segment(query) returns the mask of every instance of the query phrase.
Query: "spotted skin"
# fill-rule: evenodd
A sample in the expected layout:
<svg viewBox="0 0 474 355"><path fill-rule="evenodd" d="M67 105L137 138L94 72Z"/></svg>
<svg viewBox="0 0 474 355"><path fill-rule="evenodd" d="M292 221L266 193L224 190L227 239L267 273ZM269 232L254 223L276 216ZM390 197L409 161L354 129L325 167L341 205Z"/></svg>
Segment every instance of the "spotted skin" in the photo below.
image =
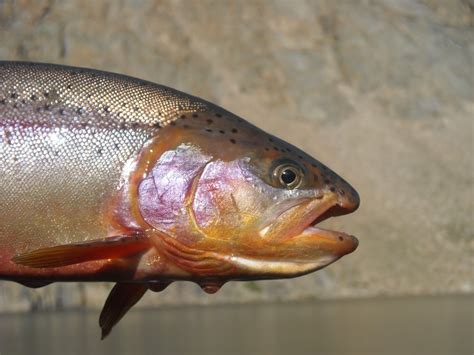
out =
<svg viewBox="0 0 474 355"><path fill-rule="evenodd" d="M314 224L329 217L349 213L357 209L360 197L349 184L330 169L296 147L263 131L237 116L206 101L157 84L121 75L88 69L46 64L15 62L0 62L0 278L30 285L40 285L58 281L115 281L120 283L108 299L101 324L104 335L148 289L159 291L175 280L190 280L199 283L205 292L214 293L225 281L293 277L320 269L354 250L358 242L354 237L344 233L319 229ZM287 185L281 178L283 170L293 185ZM127 287L127 282L142 283L145 287Z"/></svg>

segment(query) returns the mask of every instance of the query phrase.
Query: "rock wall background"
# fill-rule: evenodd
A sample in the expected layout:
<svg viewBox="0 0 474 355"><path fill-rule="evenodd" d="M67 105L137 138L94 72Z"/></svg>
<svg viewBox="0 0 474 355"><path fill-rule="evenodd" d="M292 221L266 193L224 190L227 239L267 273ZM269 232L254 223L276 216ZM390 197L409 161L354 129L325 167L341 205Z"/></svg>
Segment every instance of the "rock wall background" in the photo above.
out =
<svg viewBox="0 0 474 355"><path fill-rule="evenodd" d="M360 246L356 252L320 272L293 280L227 284L216 296L207 296L195 285L187 283L174 284L162 294L149 294L139 304L238 302L262 300L374 296L379 295L465 293L474 292L474 190L473 186L474 76L474 4L473 0L285 1L82 1L78 0L54 1L0 0L0 59L42 61L89 67L124 73L171 86L214 102L304 149L326 163L352 183L361 194L362 204L358 213L324 223L338 229L349 231L360 238ZM60 284L33 291L13 283L1 282L0 287L0 312L50 308L60 309L81 306L100 307L111 284Z"/></svg>

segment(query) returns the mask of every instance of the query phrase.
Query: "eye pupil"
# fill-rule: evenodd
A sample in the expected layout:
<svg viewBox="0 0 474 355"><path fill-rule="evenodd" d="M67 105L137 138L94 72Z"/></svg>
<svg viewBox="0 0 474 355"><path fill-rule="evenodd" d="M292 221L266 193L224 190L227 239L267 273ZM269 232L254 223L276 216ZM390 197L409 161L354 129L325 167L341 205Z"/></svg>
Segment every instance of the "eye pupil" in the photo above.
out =
<svg viewBox="0 0 474 355"><path fill-rule="evenodd" d="M273 169L272 178L275 185L277 187L289 189L294 189L300 186L302 181L304 172L302 168L301 168L295 163L290 162L288 163L284 163L279 165Z"/></svg>
<svg viewBox="0 0 474 355"><path fill-rule="evenodd" d="M288 185L292 184L296 179L297 177L296 172L291 169L284 169L281 174L281 181Z"/></svg>

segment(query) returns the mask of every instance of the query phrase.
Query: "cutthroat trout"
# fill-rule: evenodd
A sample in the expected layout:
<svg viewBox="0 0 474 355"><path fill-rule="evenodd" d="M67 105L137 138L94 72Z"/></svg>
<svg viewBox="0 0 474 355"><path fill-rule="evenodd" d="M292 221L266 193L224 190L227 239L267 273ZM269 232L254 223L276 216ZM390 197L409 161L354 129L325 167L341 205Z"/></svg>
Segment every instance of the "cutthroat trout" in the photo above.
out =
<svg viewBox="0 0 474 355"><path fill-rule="evenodd" d="M116 283L106 302L99 321L103 338L147 290L160 291L173 281L188 280L196 282L208 293L215 293L226 281L287 278L306 274L322 268L356 249L358 242L354 236L316 227L317 223L329 217L353 212L359 205L359 195L347 182L321 163L292 145L264 132L236 115L203 100L160 85L121 75L94 70L54 65L17 62L0 62L0 279L15 281L30 287L37 287L59 281L112 281Z"/></svg>

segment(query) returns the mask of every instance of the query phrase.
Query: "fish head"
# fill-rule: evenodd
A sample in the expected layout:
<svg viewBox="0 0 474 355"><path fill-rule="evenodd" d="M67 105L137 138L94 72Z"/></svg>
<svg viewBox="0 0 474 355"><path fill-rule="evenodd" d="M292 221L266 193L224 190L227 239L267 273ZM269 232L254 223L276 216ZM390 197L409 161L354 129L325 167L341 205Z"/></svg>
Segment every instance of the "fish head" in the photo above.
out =
<svg viewBox="0 0 474 355"><path fill-rule="evenodd" d="M326 266L357 248L358 240L349 234L317 228L316 224L327 218L353 212L359 207L359 196L351 186L335 173L318 161L294 146L259 129L238 117L212 113L201 113L161 129L162 138L153 147L155 158L138 186L139 205L141 216L158 234L158 248L164 250L169 259L195 276L220 275L227 279L259 279L292 277L308 273Z"/></svg>

